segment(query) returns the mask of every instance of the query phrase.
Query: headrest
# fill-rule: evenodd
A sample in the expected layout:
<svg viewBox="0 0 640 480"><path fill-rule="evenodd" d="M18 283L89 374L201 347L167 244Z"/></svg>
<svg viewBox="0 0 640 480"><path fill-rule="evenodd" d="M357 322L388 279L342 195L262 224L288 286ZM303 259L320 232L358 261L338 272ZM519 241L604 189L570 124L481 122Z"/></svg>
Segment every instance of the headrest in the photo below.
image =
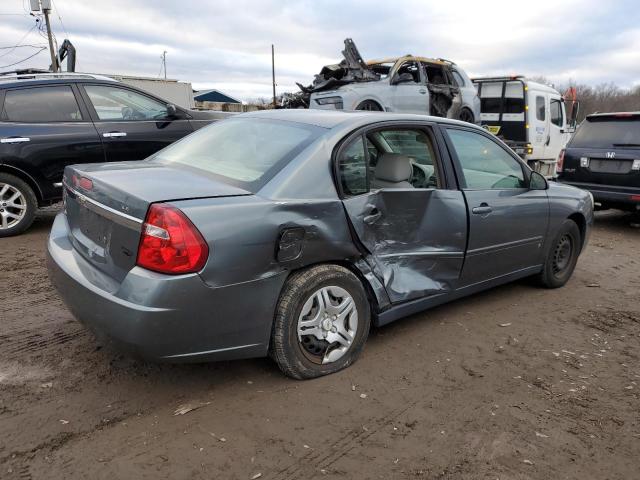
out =
<svg viewBox="0 0 640 480"><path fill-rule="evenodd" d="M410 157L401 154L393 153L383 153L378 159L375 171L375 178L381 180L389 182L404 182L409 180L412 175L412 167Z"/></svg>

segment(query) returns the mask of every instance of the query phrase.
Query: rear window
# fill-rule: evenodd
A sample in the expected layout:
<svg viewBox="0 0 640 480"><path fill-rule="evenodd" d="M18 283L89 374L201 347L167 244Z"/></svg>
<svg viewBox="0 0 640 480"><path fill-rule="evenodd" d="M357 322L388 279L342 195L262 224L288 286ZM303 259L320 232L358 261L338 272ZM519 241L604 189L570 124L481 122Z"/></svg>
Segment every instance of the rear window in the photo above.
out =
<svg viewBox="0 0 640 480"><path fill-rule="evenodd" d="M70 86L53 86L18 89L10 89L6 91L4 104L1 117L5 120L13 122L35 123L54 122L68 122L81 121L82 117L74 94Z"/></svg>
<svg viewBox="0 0 640 480"><path fill-rule="evenodd" d="M285 121L250 118L224 120L201 129L157 153L152 159L162 162L181 164L221 178L222 180L254 192L263 185L299 153L323 133L325 129L309 125Z"/></svg>
<svg viewBox="0 0 640 480"><path fill-rule="evenodd" d="M570 143L570 147L585 148L610 148L614 147L623 148L640 148L640 118L636 117L629 118L619 118L615 119L607 118L598 118L588 119L583 122L577 130Z"/></svg>

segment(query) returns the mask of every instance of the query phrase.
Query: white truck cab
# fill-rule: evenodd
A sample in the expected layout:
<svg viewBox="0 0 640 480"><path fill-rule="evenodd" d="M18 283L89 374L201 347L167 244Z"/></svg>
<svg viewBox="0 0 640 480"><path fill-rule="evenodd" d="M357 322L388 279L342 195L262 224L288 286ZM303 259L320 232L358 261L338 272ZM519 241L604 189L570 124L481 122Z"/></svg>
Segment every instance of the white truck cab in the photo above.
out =
<svg viewBox="0 0 640 480"><path fill-rule="evenodd" d="M473 78L481 103L480 124L504 141L535 170L548 177L555 176L556 164L560 151L566 146L571 134L575 129L575 120L567 118L564 100L561 94L553 87L528 80L521 76L512 76L508 77Z"/></svg>

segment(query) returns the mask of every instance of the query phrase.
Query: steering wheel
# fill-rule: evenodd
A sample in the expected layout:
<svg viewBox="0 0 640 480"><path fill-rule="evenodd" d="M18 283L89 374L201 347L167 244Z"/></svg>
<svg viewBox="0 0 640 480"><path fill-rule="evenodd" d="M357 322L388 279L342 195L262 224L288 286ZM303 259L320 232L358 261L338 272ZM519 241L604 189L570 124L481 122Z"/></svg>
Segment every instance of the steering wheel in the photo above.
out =
<svg viewBox="0 0 640 480"><path fill-rule="evenodd" d="M123 107L122 110L122 118L125 120L135 120L136 118L135 111L130 107Z"/></svg>

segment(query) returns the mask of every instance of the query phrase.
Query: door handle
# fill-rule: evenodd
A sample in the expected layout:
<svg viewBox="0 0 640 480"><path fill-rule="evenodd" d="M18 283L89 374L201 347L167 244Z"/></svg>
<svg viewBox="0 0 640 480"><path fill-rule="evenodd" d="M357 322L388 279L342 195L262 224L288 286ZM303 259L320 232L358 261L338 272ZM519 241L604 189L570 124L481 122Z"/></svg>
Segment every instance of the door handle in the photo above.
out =
<svg viewBox="0 0 640 480"><path fill-rule="evenodd" d="M7 144L13 144L18 143L29 142L31 138L25 137L7 137L9 138L4 138L0 139L0 143Z"/></svg>
<svg viewBox="0 0 640 480"><path fill-rule="evenodd" d="M374 206L370 205L366 207L365 214L363 221L364 223L369 224L375 223L377 220L381 218L382 214L383 213Z"/></svg>
<svg viewBox="0 0 640 480"><path fill-rule="evenodd" d="M427 90L423 88L421 88L420 90L419 88L419 93L422 94L426 94L427 92Z"/></svg>
<svg viewBox="0 0 640 480"><path fill-rule="evenodd" d="M550 142L550 134L547 138L546 143L545 141L545 146L548 146Z"/></svg>
<svg viewBox="0 0 640 480"><path fill-rule="evenodd" d="M488 214L492 212L492 208L486 203L482 202L479 206L473 208L472 211L473 214L480 214L480 215L484 214Z"/></svg>
<svg viewBox="0 0 640 480"><path fill-rule="evenodd" d="M108 133L103 133L103 137L107 138L120 137L124 137L128 134L125 132L106 132Z"/></svg>

